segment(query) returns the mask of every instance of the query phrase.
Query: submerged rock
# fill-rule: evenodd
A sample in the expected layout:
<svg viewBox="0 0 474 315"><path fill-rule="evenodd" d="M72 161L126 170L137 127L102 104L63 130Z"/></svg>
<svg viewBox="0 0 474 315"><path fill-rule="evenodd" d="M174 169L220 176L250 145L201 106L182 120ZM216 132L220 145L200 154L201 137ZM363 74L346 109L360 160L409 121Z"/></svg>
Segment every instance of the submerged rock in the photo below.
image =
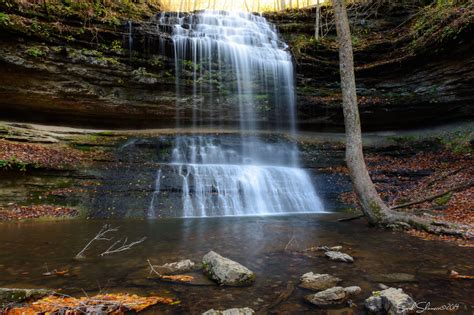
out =
<svg viewBox="0 0 474 315"><path fill-rule="evenodd" d="M305 300L317 306L323 307L325 306L341 304L348 300L349 298L358 294L361 292L361 288L356 286L346 287L347 288L339 287L333 287L317 293L305 296Z"/></svg>
<svg viewBox="0 0 474 315"><path fill-rule="evenodd" d="M245 308L233 308L221 311L211 309L203 313L203 315L251 315L255 314L255 311L252 309L247 307Z"/></svg>
<svg viewBox="0 0 474 315"><path fill-rule="evenodd" d="M198 270L201 268L197 264L192 261L188 259L184 260L182 260L177 262L167 263L161 266L154 266L154 269L159 273L165 275L177 273L184 273Z"/></svg>
<svg viewBox="0 0 474 315"><path fill-rule="evenodd" d="M317 274L310 272L303 275L300 279L301 282L300 287L316 291L324 290L333 287L343 280L328 274Z"/></svg>
<svg viewBox="0 0 474 315"><path fill-rule="evenodd" d="M207 276L221 285L236 286L243 286L252 284L255 279L255 274L250 270L244 266L234 261L224 257L212 251L211 251L203 257L203 271Z"/></svg>
<svg viewBox="0 0 474 315"><path fill-rule="evenodd" d="M53 294L54 292L50 290L46 289L24 289L4 288L0 288L0 303L4 303L21 302L30 299L37 299L47 295Z"/></svg>
<svg viewBox="0 0 474 315"><path fill-rule="evenodd" d="M415 304L414 300L401 289L393 288L389 288L379 292L376 292L370 297L365 300L365 306L368 311L376 314L380 313L397 314L408 314L413 308Z"/></svg>
<svg viewBox="0 0 474 315"><path fill-rule="evenodd" d="M325 254L325 256L334 261L339 261L344 262L351 263L355 260L350 255L337 251L327 251Z"/></svg>
<svg viewBox="0 0 474 315"><path fill-rule="evenodd" d="M417 281L414 275L405 273L391 273L389 274L383 274L375 275L372 280L375 282L389 283L406 282L417 282Z"/></svg>

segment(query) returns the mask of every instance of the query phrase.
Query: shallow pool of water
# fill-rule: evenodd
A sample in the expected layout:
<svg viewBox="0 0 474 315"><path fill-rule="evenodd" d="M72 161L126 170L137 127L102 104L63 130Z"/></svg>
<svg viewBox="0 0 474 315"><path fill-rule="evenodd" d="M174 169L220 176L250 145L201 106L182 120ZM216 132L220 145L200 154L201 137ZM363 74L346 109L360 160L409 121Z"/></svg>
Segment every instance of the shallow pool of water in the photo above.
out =
<svg viewBox="0 0 474 315"><path fill-rule="evenodd" d="M430 301L432 306L456 303L461 304L458 313L472 314L473 280L453 281L447 274L451 269L463 274L473 274L474 250L436 241L424 241L400 232L384 231L368 227L362 222L337 223L338 214L298 215L271 217L237 217L193 219L128 220L105 221L95 220L77 220L46 222L0 223L0 287L45 287L60 290L65 293L79 296L99 292L132 292L142 294L158 294L174 296L182 301L180 305L153 308L148 312L181 313L197 314L211 308L217 309L247 306L259 310L274 302L290 281L297 284L300 276L305 272L330 273L344 280L342 286L359 285L364 292L353 301L360 307L353 309L340 309L329 313L361 312L363 301L372 291L379 290L380 274L405 273L415 276L415 281L406 283L384 283L390 286L401 287L418 301ZM198 261L211 249L248 267L256 273L257 278L253 287L233 288L210 286L189 286L159 282L147 279L148 271L147 258L155 265L187 258ZM105 257L98 256L111 244L107 242L99 242L86 252L87 259L80 261L72 259L100 229L105 222L121 228L115 238L126 237L131 241L146 236L148 240L131 250ZM304 302L303 296L311 292L297 288L289 299L274 309L276 313L298 314L303 313L328 313ZM321 245L343 245L343 251L355 257L355 264L330 262L320 253L314 253L312 258L303 254L304 249ZM47 270L69 270L69 276L43 276Z"/></svg>

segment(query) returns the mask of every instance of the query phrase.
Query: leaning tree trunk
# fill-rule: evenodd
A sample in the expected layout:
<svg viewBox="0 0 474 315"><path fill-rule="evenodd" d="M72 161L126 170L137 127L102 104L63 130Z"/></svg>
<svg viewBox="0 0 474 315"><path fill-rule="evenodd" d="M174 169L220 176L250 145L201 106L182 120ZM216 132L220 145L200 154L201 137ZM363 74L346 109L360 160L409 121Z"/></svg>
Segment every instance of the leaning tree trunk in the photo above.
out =
<svg viewBox="0 0 474 315"><path fill-rule="evenodd" d="M362 145L361 127L357 101L353 59L353 55L350 31L346 8L343 0L332 0L334 10L337 34L339 43L340 72L343 103L343 109L346 134L346 162L349 169L351 180L355 191L361 204L362 210L369 223L379 225L409 228L414 228L437 234L445 234L466 237L470 238L474 237L469 231L469 226L461 226L444 222L439 222L429 218L424 218L409 214L393 211L395 207L391 209L384 203L378 194L368 172L364 159Z"/></svg>
<svg viewBox="0 0 474 315"><path fill-rule="evenodd" d="M361 128L357 100L354 70L352 45L349 25L346 8L343 0L332 0L335 15L336 27L339 44L340 71L343 105L343 109L346 134L346 162L349 169L352 182L364 213L370 223L375 224L379 223L388 214L389 210L378 194L368 172L364 159L362 148Z"/></svg>

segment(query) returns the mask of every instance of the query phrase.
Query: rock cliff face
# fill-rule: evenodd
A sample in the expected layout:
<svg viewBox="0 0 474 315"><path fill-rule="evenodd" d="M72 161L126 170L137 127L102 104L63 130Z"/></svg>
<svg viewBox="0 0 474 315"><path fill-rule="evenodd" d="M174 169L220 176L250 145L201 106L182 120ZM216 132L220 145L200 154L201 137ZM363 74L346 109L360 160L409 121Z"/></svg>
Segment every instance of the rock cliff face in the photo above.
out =
<svg viewBox="0 0 474 315"><path fill-rule="evenodd" d="M181 97L177 100L172 53L169 43L169 33L156 31L156 23L145 18L130 24L112 25L95 21L86 22L70 18L53 20L44 14L10 10L0 18L1 35L0 52L0 119L45 122L59 124L118 128L173 127L176 104L182 108L185 118L190 117L192 102L202 102L204 112L217 104L231 107L235 101L231 98L193 100L190 80L181 81ZM406 26L399 26L407 17L406 12L390 11L376 17L354 18L356 36L361 38L355 42L355 57L362 123L366 130L412 127L458 119L468 119L473 117L473 101L472 84L474 77L474 64L472 32L472 18L468 18L458 33L440 42L427 42L419 46L413 45L412 37L402 36L397 39L396 34L407 30ZM297 77L298 112L301 130L343 129L343 123L340 96L337 50L332 32L325 39L317 43L310 39L314 15L307 11L267 16L279 28L295 57ZM238 123L238 119L230 114L226 119L230 125ZM261 117L263 123L272 124L263 111ZM364 28L369 35L360 35ZM201 117L208 117L208 111Z"/></svg>

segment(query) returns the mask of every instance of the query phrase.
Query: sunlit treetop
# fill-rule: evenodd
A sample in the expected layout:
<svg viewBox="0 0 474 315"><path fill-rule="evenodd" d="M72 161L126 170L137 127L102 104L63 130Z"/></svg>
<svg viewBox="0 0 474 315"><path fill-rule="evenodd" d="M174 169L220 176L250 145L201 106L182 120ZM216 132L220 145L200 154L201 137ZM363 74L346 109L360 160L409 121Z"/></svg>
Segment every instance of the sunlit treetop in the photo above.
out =
<svg viewBox="0 0 474 315"><path fill-rule="evenodd" d="M321 4L327 0L249 0L162 0L161 3L163 9L167 11L178 11L182 12L187 11L204 10L208 9L213 10L240 11L254 12L273 11L295 8L300 8L309 7L315 5L319 2Z"/></svg>

